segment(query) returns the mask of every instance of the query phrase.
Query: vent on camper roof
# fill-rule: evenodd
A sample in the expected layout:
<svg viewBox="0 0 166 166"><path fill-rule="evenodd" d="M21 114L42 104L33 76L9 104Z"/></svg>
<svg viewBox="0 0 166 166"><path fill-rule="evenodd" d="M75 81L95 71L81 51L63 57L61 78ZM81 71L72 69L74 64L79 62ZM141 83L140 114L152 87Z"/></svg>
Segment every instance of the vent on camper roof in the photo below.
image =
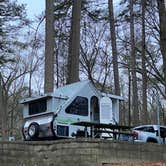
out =
<svg viewBox="0 0 166 166"><path fill-rule="evenodd" d="M60 136L68 136L69 134L69 127L67 126L57 125L57 135Z"/></svg>

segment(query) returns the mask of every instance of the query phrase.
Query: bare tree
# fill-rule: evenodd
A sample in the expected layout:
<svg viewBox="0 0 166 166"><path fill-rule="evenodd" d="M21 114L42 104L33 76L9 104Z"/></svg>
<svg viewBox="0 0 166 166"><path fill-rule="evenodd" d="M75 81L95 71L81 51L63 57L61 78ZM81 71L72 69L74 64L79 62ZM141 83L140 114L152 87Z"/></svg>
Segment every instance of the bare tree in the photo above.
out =
<svg viewBox="0 0 166 166"><path fill-rule="evenodd" d="M18 80L26 74L28 73L27 68L25 67L21 64L22 60L21 57L17 57L17 60L14 62L13 62L6 64L3 66L4 68L0 74L0 96L1 100L0 101L1 107L0 111L2 116L0 117L1 119L1 123L2 139L5 140L8 138L9 134L9 100L12 95L11 91L13 91L12 88L13 83Z"/></svg>
<svg viewBox="0 0 166 166"><path fill-rule="evenodd" d="M98 80L100 73L99 75L95 74L101 69L103 78L104 78L103 80L105 80L105 74L104 73L105 69L107 70L105 66L105 61L109 59L110 55L107 53L109 49L107 51L107 49L109 45L108 43L107 46L103 46L101 50L100 46L102 41L103 41L105 32L108 27L109 26L103 25L102 24L102 28L98 28L98 27L93 25L96 23L92 23L89 19L88 21L86 17L86 19L84 22L84 27L82 31L81 48L81 55L80 62L81 66L80 68L82 73L84 73L93 84L95 84L94 80ZM90 28L93 26L95 28ZM106 63L109 63L108 60ZM101 61L100 59L101 57Z"/></svg>
<svg viewBox="0 0 166 166"><path fill-rule="evenodd" d="M45 41L45 74L44 85L44 89L45 93L49 92L53 92L54 88L54 47L55 43L54 26L54 0L47 0L45 1L46 5L46 20Z"/></svg>
<svg viewBox="0 0 166 166"><path fill-rule="evenodd" d="M165 0L157 0L158 6L159 15L159 19L160 35L160 46L161 52L163 59L163 67L164 79L165 93L166 95L166 7Z"/></svg>
<svg viewBox="0 0 166 166"><path fill-rule="evenodd" d="M4 90L3 81L1 73L0 74L0 116L1 114L0 121L1 119L0 123L1 122L0 124L2 137L2 140L6 140L8 136L7 133L7 105L6 100L7 102Z"/></svg>
<svg viewBox="0 0 166 166"><path fill-rule="evenodd" d="M71 29L69 43L68 59L67 70L67 84L79 81L79 64L80 46L80 24L81 12L81 8L82 0L73 0L72 18L71 23Z"/></svg>
<svg viewBox="0 0 166 166"><path fill-rule="evenodd" d="M118 61L118 55L117 51L116 38L115 23L114 16L113 4L113 0L108 0L109 13L110 21L110 29L111 37L112 51L112 55L113 67L114 81L115 93L116 95L120 95L120 91L119 78Z"/></svg>
<svg viewBox="0 0 166 166"><path fill-rule="evenodd" d="M130 27L131 43L131 58L130 67L132 78L132 89L133 99L132 97L133 105L133 123L134 125L138 125L139 121L139 117L138 102L138 89L137 84L136 67L136 60L135 43L134 26L134 13L133 8L134 4L133 0L130 0Z"/></svg>
<svg viewBox="0 0 166 166"><path fill-rule="evenodd" d="M146 62L146 54L145 56L146 50L145 35L145 14L146 4L146 0L142 0L141 2L142 6L142 108L141 115L142 123L147 124L148 117L147 110L147 77Z"/></svg>

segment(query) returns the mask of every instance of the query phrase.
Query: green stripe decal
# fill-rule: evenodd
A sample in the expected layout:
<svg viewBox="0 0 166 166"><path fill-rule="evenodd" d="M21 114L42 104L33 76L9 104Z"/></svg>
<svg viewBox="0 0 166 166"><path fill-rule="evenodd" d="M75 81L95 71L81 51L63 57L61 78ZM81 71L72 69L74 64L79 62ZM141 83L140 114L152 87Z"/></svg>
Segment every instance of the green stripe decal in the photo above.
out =
<svg viewBox="0 0 166 166"><path fill-rule="evenodd" d="M56 118L56 121L59 123L74 123L78 121L71 118Z"/></svg>

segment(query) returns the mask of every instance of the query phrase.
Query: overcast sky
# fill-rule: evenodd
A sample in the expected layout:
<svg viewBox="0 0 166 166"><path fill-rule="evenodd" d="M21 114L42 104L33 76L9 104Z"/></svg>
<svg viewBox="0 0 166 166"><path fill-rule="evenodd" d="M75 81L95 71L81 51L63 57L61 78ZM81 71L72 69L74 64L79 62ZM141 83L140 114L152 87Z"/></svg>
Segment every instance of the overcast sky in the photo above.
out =
<svg viewBox="0 0 166 166"><path fill-rule="evenodd" d="M18 3L22 4L20 3L27 4L26 6L28 17L33 17L38 15L43 11L45 10L45 0L17 0L18 2Z"/></svg>
<svg viewBox="0 0 166 166"><path fill-rule="evenodd" d="M28 17L34 18L33 17L38 15L43 11L45 10L45 0L17 0L19 4L20 2L20 4L22 3L27 4L26 6ZM114 7L119 8L119 1L121 0L116 0L112 1L114 2Z"/></svg>

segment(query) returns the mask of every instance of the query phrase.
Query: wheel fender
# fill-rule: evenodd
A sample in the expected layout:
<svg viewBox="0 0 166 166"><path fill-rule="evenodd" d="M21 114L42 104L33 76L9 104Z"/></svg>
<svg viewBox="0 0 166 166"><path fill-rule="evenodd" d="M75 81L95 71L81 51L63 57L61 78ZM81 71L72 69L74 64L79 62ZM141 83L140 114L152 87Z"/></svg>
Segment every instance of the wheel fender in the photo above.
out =
<svg viewBox="0 0 166 166"><path fill-rule="evenodd" d="M149 139L148 137L146 142L157 143L158 143L157 139L149 137Z"/></svg>

